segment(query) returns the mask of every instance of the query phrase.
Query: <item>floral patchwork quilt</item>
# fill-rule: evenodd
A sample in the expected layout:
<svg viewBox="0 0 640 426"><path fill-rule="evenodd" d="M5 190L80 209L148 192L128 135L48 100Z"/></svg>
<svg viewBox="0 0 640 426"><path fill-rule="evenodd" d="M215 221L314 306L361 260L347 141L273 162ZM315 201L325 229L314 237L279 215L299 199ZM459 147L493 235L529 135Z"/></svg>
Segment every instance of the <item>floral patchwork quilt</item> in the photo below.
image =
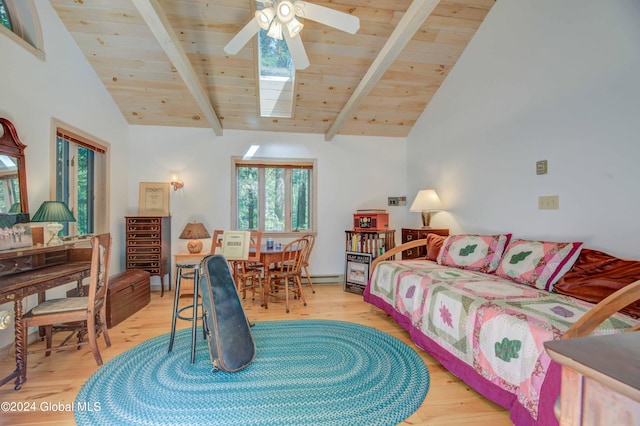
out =
<svg viewBox="0 0 640 426"><path fill-rule="evenodd" d="M569 297L517 283L495 275L444 266L425 260L382 261L374 271L365 294L365 301L374 296L410 322L412 326L485 379L517 397L518 403L528 411L533 421L537 420L542 385L551 362L543 346L544 341L559 339L567 329L594 305ZM639 322L620 313L605 321L594 334L610 334L634 325Z"/></svg>

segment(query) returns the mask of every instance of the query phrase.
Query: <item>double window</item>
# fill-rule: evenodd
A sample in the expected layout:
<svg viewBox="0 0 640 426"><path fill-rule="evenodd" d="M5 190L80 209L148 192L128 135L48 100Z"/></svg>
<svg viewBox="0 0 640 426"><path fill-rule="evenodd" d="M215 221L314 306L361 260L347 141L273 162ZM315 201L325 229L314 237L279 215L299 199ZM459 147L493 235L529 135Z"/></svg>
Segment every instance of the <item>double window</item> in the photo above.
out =
<svg viewBox="0 0 640 426"><path fill-rule="evenodd" d="M314 160L277 160L271 159L243 160L238 158L233 160L235 176L233 180L232 199L234 210L235 228L239 230L255 230L276 235L283 235L296 232L315 232L315 197L316 168Z"/></svg>
<svg viewBox="0 0 640 426"><path fill-rule="evenodd" d="M83 235L96 233L108 228L106 214L108 209L106 183L107 161L107 147L87 137L60 127L56 127L56 167L55 194L56 200L66 202L77 221L66 224L62 234L67 235Z"/></svg>

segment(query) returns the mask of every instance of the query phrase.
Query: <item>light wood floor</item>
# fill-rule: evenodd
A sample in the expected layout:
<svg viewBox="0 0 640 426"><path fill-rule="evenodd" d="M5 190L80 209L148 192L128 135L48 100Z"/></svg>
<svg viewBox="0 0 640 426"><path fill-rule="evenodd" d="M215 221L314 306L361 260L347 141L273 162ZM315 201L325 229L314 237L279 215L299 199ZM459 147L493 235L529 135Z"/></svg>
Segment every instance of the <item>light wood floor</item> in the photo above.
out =
<svg viewBox="0 0 640 426"><path fill-rule="evenodd" d="M430 388L423 404L414 414L404 421L402 425L461 425L490 426L511 425L507 411L482 397L450 373L410 341L408 333L381 311L363 302L362 297L342 290L342 285L316 285L316 294L306 291L308 306L304 308L299 301L293 301L290 314L285 314L284 303L270 302L268 311L261 307L258 299L254 302L248 297L244 304L249 321L258 321L292 319L330 319L346 321L370 326L394 336L410 345L421 355L430 372ZM78 350L73 349L54 353L48 358L41 353L29 356L27 381L19 391L14 391L12 383L0 387L0 402L18 402L36 410L17 413L0 412L0 425L35 425L42 424L75 425L73 413L65 410L64 404L71 404L84 383L98 367L87 345ZM173 299L173 292L165 292L165 296L161 298L158 292L153 292L150 304L133 316L108 331L113 345L105 349L104 340L100 337L100 348L104 362L148 339L169 332ZM14 370L15 361L12 354L1 359L2 376ZM190 322L178 321L178 328L190 327ZM187 305L190 297L181 297L181 304ZM35 342L30 347L41 346L43 342Z"/></svg>

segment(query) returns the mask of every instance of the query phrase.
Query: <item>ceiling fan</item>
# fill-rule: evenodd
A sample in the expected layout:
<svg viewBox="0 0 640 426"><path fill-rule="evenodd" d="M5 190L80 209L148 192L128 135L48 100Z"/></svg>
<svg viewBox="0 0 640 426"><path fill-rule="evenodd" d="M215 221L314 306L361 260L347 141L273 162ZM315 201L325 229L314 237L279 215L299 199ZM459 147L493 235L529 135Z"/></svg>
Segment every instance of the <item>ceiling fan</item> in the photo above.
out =
<svg viewBox="0 0 640 426"><path fill-rule="evenodd" d="M266 30L268 36L280 40L284 38L289 49L295 68L301 70L309 67L309 61L299 34L304 25L297 18L306 18L354 35L359 30L359 17L300 0L256 0L265 6L261 9L257 10L253 19L246 24L227 44L223 49L227 54L234 55L256 34L262 29Z"/></svg>

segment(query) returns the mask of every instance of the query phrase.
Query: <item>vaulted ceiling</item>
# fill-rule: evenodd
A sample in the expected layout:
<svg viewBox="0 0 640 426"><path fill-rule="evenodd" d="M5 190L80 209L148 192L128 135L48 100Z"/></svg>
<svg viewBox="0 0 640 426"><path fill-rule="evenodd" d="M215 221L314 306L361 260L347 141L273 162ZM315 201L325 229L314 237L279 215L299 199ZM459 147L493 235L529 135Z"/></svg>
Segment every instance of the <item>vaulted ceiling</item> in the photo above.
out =
<svg viewBox="0 0 640 426"><path fill-rule="evenodd" d="M235 56L227 55L222 48L252 18L255 7L250 0L49 0L55 10L129 123L139 125L210 127L219 135L226 129L319 133L330 141L336 134L402 137L406 136L458 59L496 0L308 0L313 3L357 16L360 20L360 29L354 36L306 19L301 35L311 66L296 72L293 118L266 118L259 115L256 56L257 42L252 40Z"/></svg>

